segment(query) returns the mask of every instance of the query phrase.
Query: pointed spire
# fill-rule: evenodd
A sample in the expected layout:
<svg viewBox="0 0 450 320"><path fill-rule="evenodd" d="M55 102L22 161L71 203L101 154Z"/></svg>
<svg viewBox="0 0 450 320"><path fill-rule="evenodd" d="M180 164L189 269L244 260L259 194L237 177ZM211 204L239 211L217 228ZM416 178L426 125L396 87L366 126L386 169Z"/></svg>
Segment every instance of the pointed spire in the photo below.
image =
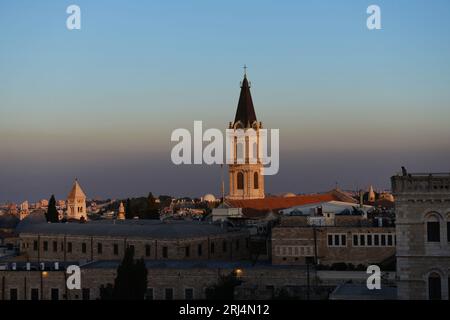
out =
<svg viewBox="0 0 450 320"><path fill-rule="evenodd" d="M247 79L246 66L244 66L244 78L242 82L240 95L238 105L234 122L242 121L241 122L245 128L250 127L253 123L253 122L257 121L256 114L254 108L250 90L250 86Z"/></svg>
<svg viewBox="0 0 450 320"><path fill-rule="evenodd" d="M374 202L375 200L375 198L376 196L372 185L370 185L368 193L368 201L370 202Z"/></svg>
<svg viewBox="0 0 450 320"><path fill-rule="evenodd" d="M86 196L81 187L79 183L78 184L78 179L75 179L75 181L71 190L67 198L71 200L78 198L86 198Z"/></svg>
<svg viewBox="0 0 450 320"><path fill-rule="evenodd" d="M123 203L124 202L120 202L118 215L117 218L117 219L121 220L125 220L125 209Z"/></svg>

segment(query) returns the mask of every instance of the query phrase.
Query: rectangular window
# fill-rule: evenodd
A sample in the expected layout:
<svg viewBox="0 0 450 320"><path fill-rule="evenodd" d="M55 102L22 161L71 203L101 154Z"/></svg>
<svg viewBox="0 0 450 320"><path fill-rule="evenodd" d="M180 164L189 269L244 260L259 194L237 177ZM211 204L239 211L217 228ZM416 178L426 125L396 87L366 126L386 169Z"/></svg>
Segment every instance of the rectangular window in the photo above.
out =
<svg viewBox="0 0 450 320"><path fill-rule="evenodd" d="M211 243L210 246L210 252L213 256L215 250L214 243Z"/></svg>
<svg viewBox="0 0 450 320"><path fill-rule="evenodd" d="M146 297L145 295L146 300L154 300L154 292L153 288L147 288L146 293Z"/></svg>
<svg viewBox="0 0 450 320"><path fill-rule="evenodd" d="M427 236L428 242L440 242L440 229L439 222L427 222Z"/></svg>
<svg viewBox="0 0 450 320"><path fill-rule="evenodd" d="M328 236L328 246L333 246L333 237L330 233Z"/></svg>
<svg viewBox="0 0 450 320"><path fill-rule="evenodd" d="M327 242L329 247L336 246L347 246L347 238L345 234L328 234L327 237Z"/></svg>
<svg viewBox="0 0 450 320"><path fill-rule="evenodd" d="M382 246L386 246L386 236L387 235L383 234L381 236L381 244Z"/></svg>
<svg viewBox="0 0 450 320"><path fill-rule="evenodd" d="M70 253L72 252L72 242L68 242L67 246L68 245L67 251Z"/></svg>
<svg viewBox="0 0 450 320"><path fill-rule="evenodd" d="M129 247L134 254L135 251L135 246L133 245L128 245L128 249Z"/></svg>
<svg viewBox="0 0 450 320"><path fill-rule="evenodd" d="M32 288L31 291L31 300L39 300L39 289L35 288Z"/></svg>
<svg viewBox="0 0 450 320"><path fill-rule="evenodd" d="M147 244L145 247L145 253L146 257L149 257L151 254L151 246Z"/></svg>
<svg viewBox="0 0 450 320"><path fill-rule="evenodd" d="M198 256L202 256L202 246L200 243L198 246Z"/></svg>
<svg viewBox="0 0 450 320"><path fill-rule="evenodd" d="M335 246L339 246L340 245L339 236L340 235L334 235L334 244Z"/></svg>
<svg viewBox="0 0 450 320"><path fill-rule="evenodd" d="M165 300L173 300L173 288L166 288L165 291Z"/></svg>
<svg viewBox="0 0 450 320"><path fill-rule="evenodd" d="M168 258L168 249L165 245L163 248L162 246L162 252L163 258Z"/></svg>
<svg viewBox="0 0 450 320"><path fill-rule="evenodd" d="M362 234L360 236L360 244L361 246L365 246L365 236L366 235Z"/></svg>
<svg viewBox="0 0 450 320"><path fill-rule="evenodd" d="M358 246L358 235L353 235L353 246Z"/></svg>
<svg viewBox="0 0 450 320"><path fill-rule="evenodd" d="M374 236L374 244L375 246L379 246L380 242L379 241L379 236L380 235L376 234Z"/></svg>
<svg viewBox="0 0 450 320"><path fill-rule="evenodd" d="M387 240L388 240L387 243L388 241L388 246L393 246L393 238L392 234L389 234Z"/></svg>
<svg viewBox="0 0 450 320"><path fill-rule="evenodd" d="M193 288L186 288L185 291L185 300L193 300L194 298L194 292Z"/></svg>
<svg viewBox="0 0 450 320"><path fill-rule="evenodd" d="M240 246L240 241L238 240L240 239L236 240L236 244L235 245L236 251L238 251Z"/></svg>
<svg viewBox="0 0 450 320"><path fill-rule="evenodd" d="M97 252L98 254L102 254L102 243L98 243L97 246Z"/></svg>
<svg viewBox="0 0 450 320"><path fill-rule="evenodd" d="M346 235L341 235L341 246L346 246Z"/></svg>
<svg viewBox="0 0 450 320"><path fill-rule="evenodd" d="M17 288L14 288L10 289L10 300L18 300L18 292Z"/></svg>
<svg viewBox="0 0 450 320"><path fill-rule="evenodd" d="M187 246L185 248L185 257L190 257L190 248L191 247Z"/></svg>
<svg viewBox="0 0 450 320"><path fill-rule="evenodd" d="M119 253L119 248L118 244L114 244L113 249L113 253L114 255L118 255Z"/></svg>
<svg viewBox="0 0 450 320"><path fill-rule="evenodd" d="M450 242L450 222L447 222L447 241ZM449 296L450 298L450 295Z"/></svg>
<svg viewBox="0 0 450 320"><path fill-rule="evenodd" d="M57 241L53 241L53 252L57 252L57 249L58 245Z"/></svg>
<svg viewBox="0 0 450 320"><path fill-rule="evenodd" d="M372 246L372 236L373 235L369 234L367 236L367 246Z"/></svg>
<svg viewBox="0 0 450 320"><path fill-rule="evenodd" d="M44 251L48 251L48 241L44 241L43 244L43 249Z"/></svg>
<svg viewBox="0 0 450 320"><path fill-rule="evenodd" d="M223 241L222 248L222 250L224 253L227 252L227 242L225 241Z"/></svg>
<svg viewBox="0 0 450 320"><path fill-rule="evenodd" d="M86 253L87 249L86 243L82 243L82 253Z"/></svg>
<svg viewBox="0 0 450 320"><path fill-rule="evenodd" d="M33 249L34 251L38 251L38 242L39 241L35 240L33 242Z"/></svg>
<svg viewBox="0 0 450 320"><path fill-rule="evenodd" d="M51 291L51 300L59 300L59 289L57 288L52 288Z"/></svg>
<svg viewBox="0 0 450 320"><path fill-rule="evenodd" d="M88 288L83 288L82 291L82 300L90 300L90 289Z"/></svg>

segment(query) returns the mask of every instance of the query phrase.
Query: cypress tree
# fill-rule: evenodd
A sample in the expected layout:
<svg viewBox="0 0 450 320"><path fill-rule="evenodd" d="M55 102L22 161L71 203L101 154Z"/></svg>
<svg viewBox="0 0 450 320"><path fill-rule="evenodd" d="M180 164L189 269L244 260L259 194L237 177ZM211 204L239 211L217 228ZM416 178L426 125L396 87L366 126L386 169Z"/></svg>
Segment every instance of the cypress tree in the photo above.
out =
<svg viewBox="0 0 450 320"><path fill-rule="evenodd" d="M147 289L147 271L144 260L140 259L136 261L134 259L134 251L132 247L128 247L125 252L125 254L123 259L117 270L117 276L115 280L113 294L113 299L126 300L143 300Z"/></svg>
<svg viewBox="0 0 450 320"><path fill-rule="evenodd" d="M132 219L133 217L131 211L131 201L129 197L126 201L125 210L125 218L128 219Z"/></svg>
<svg viewBox="0 0 450 320"><path fill-rule="evenodd" d="M59 216L58 212L56 208L56 201L54 195L52 195L49 201L48 209L46 215L47 222L55 223L59 222Z"/></svg>

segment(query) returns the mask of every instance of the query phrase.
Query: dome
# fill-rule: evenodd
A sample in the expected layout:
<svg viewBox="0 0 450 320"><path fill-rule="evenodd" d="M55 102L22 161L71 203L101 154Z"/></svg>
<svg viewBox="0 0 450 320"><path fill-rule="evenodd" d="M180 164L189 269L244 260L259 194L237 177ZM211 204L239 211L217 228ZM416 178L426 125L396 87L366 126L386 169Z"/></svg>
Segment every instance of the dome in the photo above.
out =
<svg viewBox="0 0 450 320"><path fill-rule="evenodd" d="M208 202L215 202L216 200L215 196L211 194L206 194L205 196L204 194L203 201Z"/></svg>
<svg viewBox="0 0 450 320"><path fill-rule="evenodd" d="M18 223L16 227L16 233L20 233L23 228L29 225L44 223L48 222L47 221L45 216L45 212L42 210L36 210L30 214L25 218Z"/></svg>
<svg viewBox="0 0 450 320"><path fill-rule="evenodd" d="M9 214L5 214L0 216L0 228L11 229L15 228L16 226L19 222L19 218L13 215Z"/></svg>
<svg viewBox="0 0 450 320"><path fill-rule="evenodd" d="M293 193L290 192L283 194L283 197L287 198L291 197L295 197L297 196Z"/></svg>

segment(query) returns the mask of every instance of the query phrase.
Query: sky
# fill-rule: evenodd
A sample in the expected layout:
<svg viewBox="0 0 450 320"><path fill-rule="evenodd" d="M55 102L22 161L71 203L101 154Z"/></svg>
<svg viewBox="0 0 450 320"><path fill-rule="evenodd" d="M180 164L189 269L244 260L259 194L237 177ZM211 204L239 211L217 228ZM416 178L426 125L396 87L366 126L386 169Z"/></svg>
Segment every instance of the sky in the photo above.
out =
<svg viewBox="0 0 450 320"><path fill-rule="evenodd" d="M171 132L179 127L193 131L193 120L202 120L204 128L225 129L234 118L243 74L242 66L246 64L257 116L266 128L280 129L280 170L277 175L266 177L266 193L276 194L284 192L309 193L326 191L338 186L344 189L374 188L378 190L390 188L390 177L405 166L412 172L449 172L450 142L450 2L446 0L421 1L337 0L284 1L248 0L207 1L203 0L158 1L42 0L1 0L0 5L0 202L45 199L52 194L65 199L76 177L90 198L123 198L145 195L149 192L179 196L201 196L207 192L220 196L221 175L227 176L219 166L195 165L176 166L171 162L170 153L175 143L170 141ZM76 3L81 9L81 30L68 30L66 7ZM381 30L368 30L366 9L373 3L381 8Z"/></svg>

